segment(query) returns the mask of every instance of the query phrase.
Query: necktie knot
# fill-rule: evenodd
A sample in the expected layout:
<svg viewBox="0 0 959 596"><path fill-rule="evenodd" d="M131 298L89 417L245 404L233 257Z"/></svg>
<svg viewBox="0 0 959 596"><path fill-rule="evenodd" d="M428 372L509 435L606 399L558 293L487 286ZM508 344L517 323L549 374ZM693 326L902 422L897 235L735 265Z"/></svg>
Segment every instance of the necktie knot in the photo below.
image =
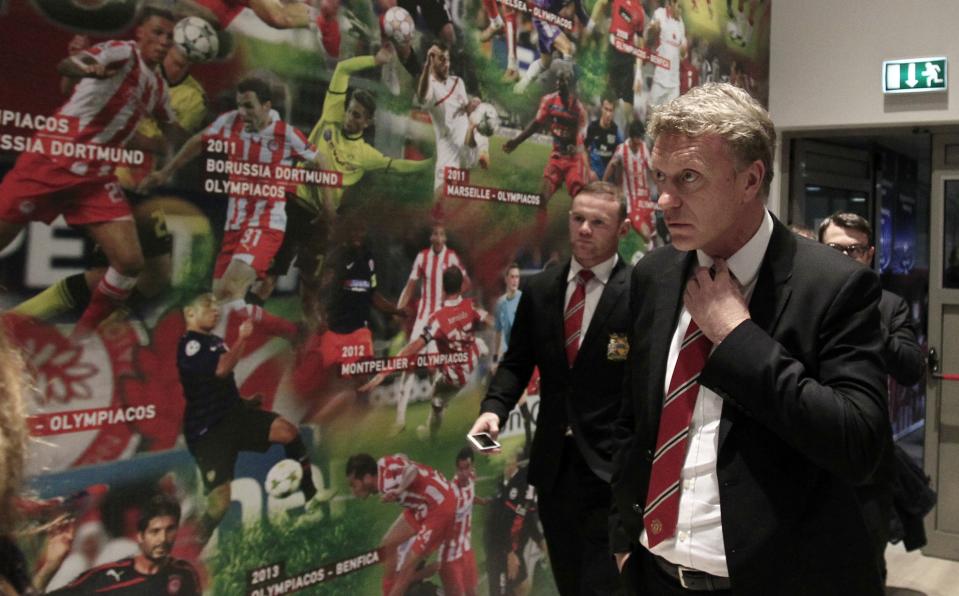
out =
<svg viewBox="0 0 959 596"><path fill-rule="evenodd" d="M587 282L594 277L594 273L588 269L581 269L574 278L576 283L565 310L564 315L565 349L569 366L572 367L576 358L584 330L582 329L585 306L586 288Z"/></svg>

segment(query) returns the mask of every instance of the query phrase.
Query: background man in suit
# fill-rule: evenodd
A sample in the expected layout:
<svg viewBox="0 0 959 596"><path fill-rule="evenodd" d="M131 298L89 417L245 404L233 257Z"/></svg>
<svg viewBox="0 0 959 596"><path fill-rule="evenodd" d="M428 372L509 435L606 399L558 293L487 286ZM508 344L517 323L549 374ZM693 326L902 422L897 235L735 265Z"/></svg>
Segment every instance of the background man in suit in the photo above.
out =
<svg viewBox="0 0 959 596"><path fill-rule="evenodd" d="M747 93L729 84L706 84L656 109L650 120L653 178L661 192L659 203L674 244L651 252L637 264L631 280L630 309L633 319L623 407L618 421L611 524L614 553L627 580L642 594L681 594L702 590L741 595L882 594L879 571L853 487L873 474L889 432L880 344L877 275L822 245L796 236L769 214L764 205L771 181L775 130L767 112Z"/></svg>
<svg viewBox="0 0 959 596"><path fill-rule="evenodd" d="M920 380L923 370L922 354L917 341L908 305L903 298L887 290L882 290L879 305L881 329L883 345L882 353L888 375L902 386L913 386ZM896 471L892 436L890 433L880 466L870 480L857 488L864 516L872 534L876 557L885 578L884 552L890 535L890 520L893 504L893 487ZM868 220L855 213L837 212L822 221L818 230L819 241L841 252L867 267L871 267L875 251L872 241L872 228Z"/></svg>
<svg viewBox="0 0 959 596"><path fill-rule="evenodd" d="M506 354L496 372L471 433L488 432L495 436L522 394L535 365L541 372L541 402L530 456L529 479L538 491L539 509L554 577L561 594L612 594L620 590L608 544L607 517L611 497L608 483L612 452L612 426L621 401L623 367L626 356L625 334L629 324L626 295L629 267L617 255L618 240L628 231L625 206L615 185L593 181L574 197L568 216L572 258L565 266L551 268L531 278L521 297Z"/></svg>
<svg viewBox="0 0 959 596"><path fill-rule="evenodd" d="M882 290L879 305L884 358L887 373L900 384L906 386L915 385L921 378L923 370L922 354L917 339L908 304L902 297L887 290ZM818 232L819 241L841 252L868 267L872 266L875 250L872 240L872 227L868 220L855 213L835 213L827 218L820 224Z"/></svg>

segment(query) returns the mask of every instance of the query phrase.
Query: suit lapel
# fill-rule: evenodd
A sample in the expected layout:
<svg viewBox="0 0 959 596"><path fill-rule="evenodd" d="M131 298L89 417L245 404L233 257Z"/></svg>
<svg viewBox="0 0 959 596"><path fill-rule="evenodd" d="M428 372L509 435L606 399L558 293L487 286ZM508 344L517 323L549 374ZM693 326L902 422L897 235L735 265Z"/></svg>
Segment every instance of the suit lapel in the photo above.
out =
<svg viewBox="0 0 959 596"><path fill-rule="evenodd" d="M592 316L589 327L580 346L579 354L586 353L593 348L593 344L603 340L601 331L604 327L606 321L613 311L617 303L627 288L627 278L622 260L618 259L612 271L602 294ZM582 359L578 357L573 367L581 366Z"/></svg>
<svg viewBox="0 0 959 596"><path fill-rule="evenodd" d="M565 362L565 330L564 326L565 306L565 299L567 280L570 268L568 261L565 267L555 267L555 278L549 285L550 290L545 299L544 305L548 313L554 313L546 317L551 323L551 332L555 345L559 346Z"/></svg>
<svg viewBox="0 0 959 596"><path fill-rule="evenodd" d="M796 246L796 241L791 232L774 217L774 229L757 278L757 282L749 303L750 316L754 323L772 336L791 295L792 289L788 282L791 277ZM720 448L728 434L730 428L738 415L735 408L724 408L719 430L718 444Z"/></svg>
<svg viewBox="0 0 959 596"><path fill-rule="evenodd" d="M666 367L670 345L680 313L683 307L682 294L689 269L695 261L695 252L677 252L670 266L663 269L655 290L655 301L652 325L648 332L650 339L649 357L650 385L645 392L649 399L644 400L647 409L648 425L648 441L651 446L655 446L665 389Z"/></svg>

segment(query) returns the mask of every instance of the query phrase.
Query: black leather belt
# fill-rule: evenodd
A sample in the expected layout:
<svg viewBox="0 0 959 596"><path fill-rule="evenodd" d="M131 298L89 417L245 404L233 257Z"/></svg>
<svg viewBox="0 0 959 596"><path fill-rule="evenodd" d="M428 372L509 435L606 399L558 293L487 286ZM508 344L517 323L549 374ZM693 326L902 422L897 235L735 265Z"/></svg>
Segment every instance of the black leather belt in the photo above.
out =
<svg viewBox="0 0 959 596"><path fill-rule="evenodd" d="M732 587L729 578L712 575L708 573L676 565L659 556L654 556L656 562L659 568L667 575L678 581L681 587L693 591L709 591L728 590Z"/></svg>

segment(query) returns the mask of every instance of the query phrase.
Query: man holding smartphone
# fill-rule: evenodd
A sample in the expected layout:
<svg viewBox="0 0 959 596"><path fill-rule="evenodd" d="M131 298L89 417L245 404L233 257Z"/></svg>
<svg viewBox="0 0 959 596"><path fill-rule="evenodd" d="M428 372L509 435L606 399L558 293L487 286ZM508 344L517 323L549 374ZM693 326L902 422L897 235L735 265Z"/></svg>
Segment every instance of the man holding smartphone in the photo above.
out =
<svg viewBox="0 0 959 596"><path fill-rule="evenodd" d="M621 402L623 365L629 348L625 338L629 325L627 295L630 267L617 256L618 241L628 230L625 205L615 184L595 182L586 185L573 199L568 218L572 258L565 266L551 268L531 278L520 299L507 352L499 365L470 434L489 433L494 439L525 389L534 368L538 366L541 374L541 402L530 456L529 480L537 489L540 515L556 582L560 594L614 594L622 590L608 544L607 519L611 496L609 484L612 452L611 427Z"/></svg>

